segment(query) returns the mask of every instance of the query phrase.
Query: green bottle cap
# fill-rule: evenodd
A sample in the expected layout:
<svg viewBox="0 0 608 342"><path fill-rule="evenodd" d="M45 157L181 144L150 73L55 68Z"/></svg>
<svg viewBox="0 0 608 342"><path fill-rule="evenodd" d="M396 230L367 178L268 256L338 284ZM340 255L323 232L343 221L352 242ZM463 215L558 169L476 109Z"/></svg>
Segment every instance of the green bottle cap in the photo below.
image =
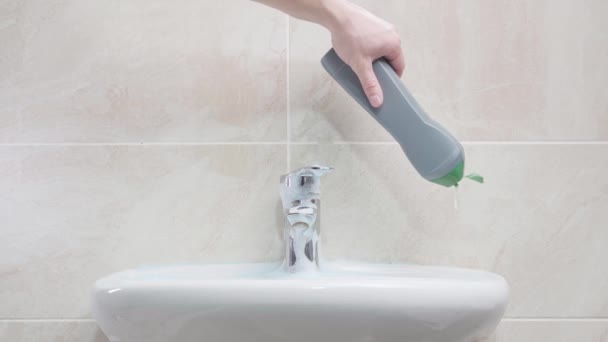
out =
<svg viewBox="0 0 608 342"><path fill-rule="evenodd" d="M462 180L464 173L464 160L453 169L447 174L439 178L430 181L447 187L456 186Z"/></svg>
<svg viewBox="0 0 608 342"><path fill-rule="evenodd" d="M476 173L472 173L465 176L465 177L479 183L483 184L484 182L484 177Z"/></svg>

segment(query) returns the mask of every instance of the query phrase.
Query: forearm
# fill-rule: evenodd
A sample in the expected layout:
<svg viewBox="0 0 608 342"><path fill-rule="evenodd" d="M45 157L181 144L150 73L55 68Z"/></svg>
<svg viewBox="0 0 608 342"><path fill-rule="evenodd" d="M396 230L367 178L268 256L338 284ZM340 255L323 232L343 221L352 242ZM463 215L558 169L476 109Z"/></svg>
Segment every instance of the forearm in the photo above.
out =
<svg viewBox="0 0 608 342"><path fill-rule="evenodd" d="M277 9L293 17L319 24L330 30L338 24L342 19L343 14L349 3L345 0L254 0L258 2Z"/></svg>

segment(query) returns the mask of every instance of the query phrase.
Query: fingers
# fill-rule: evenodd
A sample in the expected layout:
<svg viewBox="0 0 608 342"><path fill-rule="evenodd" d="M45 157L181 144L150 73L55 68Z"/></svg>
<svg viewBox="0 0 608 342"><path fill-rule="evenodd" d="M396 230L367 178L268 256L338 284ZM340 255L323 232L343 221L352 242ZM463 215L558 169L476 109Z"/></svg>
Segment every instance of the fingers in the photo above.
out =
<svg viewBox="0 0 608 342"><path fill-rule="evenodd" d="M381 106L383 101L383 97L382 90L377 79L375 74L373 70L371 62L362 63L352 69L357 75L360 81L366 95L371 105L376 108Z"/></svg>
<svg viewBox="0 0 608 342"><path fill-rule="evenodd" d="M405 64L403 52L402 52L401 48L396 48L398 49L395 49L390 53L385 56L385 57L388 61L399 77L401 77L403 74L405 68Z"/></svg>

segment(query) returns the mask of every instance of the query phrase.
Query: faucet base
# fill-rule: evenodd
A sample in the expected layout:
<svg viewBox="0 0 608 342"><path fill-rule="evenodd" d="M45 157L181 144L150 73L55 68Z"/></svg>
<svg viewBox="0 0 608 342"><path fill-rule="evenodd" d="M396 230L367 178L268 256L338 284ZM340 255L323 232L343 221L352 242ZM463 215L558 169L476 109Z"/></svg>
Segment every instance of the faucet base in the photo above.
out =
<svg viewBox="0 0 608 342"><path fill-rule="evenodd" d="M327 167L313 166L299 169L281 177L280 188L280 194L286 219L285 228L285 244L286 248L284 265L287 271L292 273L318 270L319 266L320 204L320 176L334 169Z"/></svg>

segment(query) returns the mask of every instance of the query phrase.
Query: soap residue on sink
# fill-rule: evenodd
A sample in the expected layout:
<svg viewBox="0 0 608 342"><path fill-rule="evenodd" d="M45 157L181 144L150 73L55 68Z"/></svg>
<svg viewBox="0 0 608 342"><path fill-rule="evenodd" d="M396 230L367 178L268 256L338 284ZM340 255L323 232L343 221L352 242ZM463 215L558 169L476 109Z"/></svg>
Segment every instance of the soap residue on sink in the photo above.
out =
<svg viewBox="0 0 608 342"><path fill-rule="evenodd" d="M308 225L302 222L298 222L288 229L289 237L288 242L290 246L289 250L292 255L284 260L283 270L289 273L294 274L302 273L304 275L314 274L318 272L317 260L315 255L318 245L318 234L314 227ZM294 263L290 265L288 264L294 257Z"/></svg>
<svg viewBox="0 0 608 342"><path fill-rule="evenodd" d="M325 281L351 282L354 278L358 284L371 283L382 280L401 285L404 278L412 280L425 282L434 279L461 279L467 282L473 282L490 279L501 280L499 276L482 271L452 268L406 264L383 264L341 261L333 261L320 264L320 270L294 273L286 272L282 264L278 262L266 263L246 263L232 264L148 266L117 273L105 278L100 279L97 283L99 287L115 288L117 283L123 288L143 286L147 287L184 286L217 286L215 284L235 284L241 281L250 281L261 286L268 286L275 281L279 282L271 286L281 286L280 282L301 282L302 286L309 286L310 282Z"/></svg>

